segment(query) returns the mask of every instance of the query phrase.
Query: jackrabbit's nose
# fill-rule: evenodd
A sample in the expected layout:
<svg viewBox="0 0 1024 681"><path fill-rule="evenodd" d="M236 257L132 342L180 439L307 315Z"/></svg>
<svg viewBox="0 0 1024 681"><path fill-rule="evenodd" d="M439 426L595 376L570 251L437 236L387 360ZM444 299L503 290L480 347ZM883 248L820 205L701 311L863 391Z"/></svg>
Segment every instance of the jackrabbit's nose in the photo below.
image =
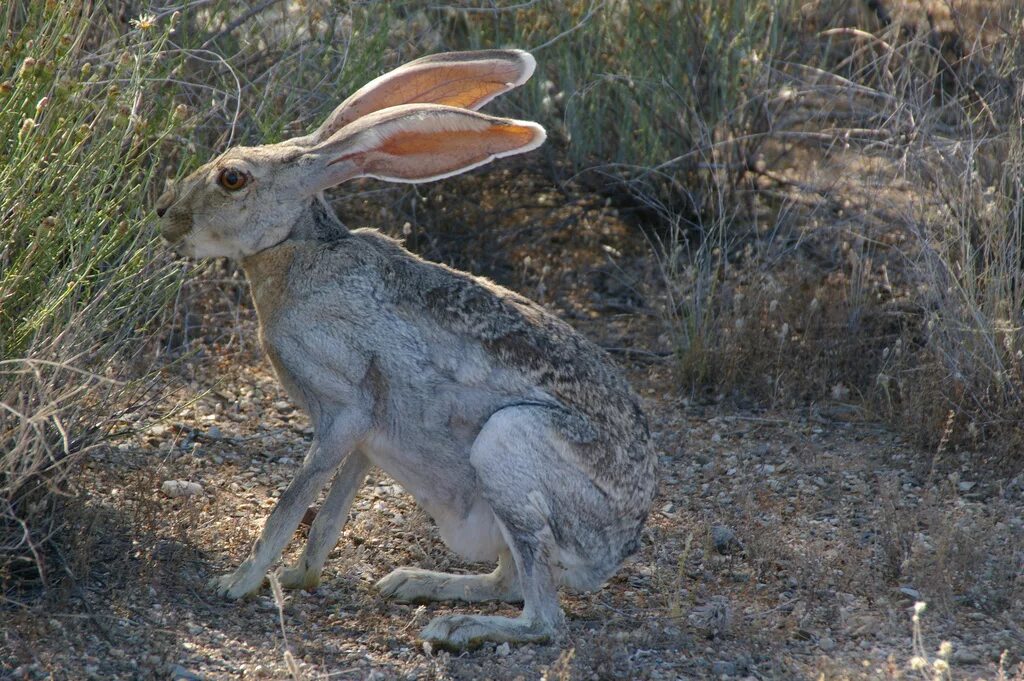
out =
<svg viewBox="0 0 1024 681"><path fill-rule="evenodd" d="M172 190L167 190L158 199L155 206L155 210L159 218L162 218L165 214L167 210L174 202L175 196Z"/></svg>

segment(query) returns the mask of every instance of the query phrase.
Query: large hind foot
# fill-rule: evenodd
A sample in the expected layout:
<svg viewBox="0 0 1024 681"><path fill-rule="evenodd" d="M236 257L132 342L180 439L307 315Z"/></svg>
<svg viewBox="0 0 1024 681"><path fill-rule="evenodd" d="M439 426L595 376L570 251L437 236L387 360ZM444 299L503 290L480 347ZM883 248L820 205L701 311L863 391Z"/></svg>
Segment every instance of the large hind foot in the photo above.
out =
<svg viewBox="0 0 1024 681"><path fill-rule="evenodd" d="M535 617L528 617L525 613L519 617L513 618L498 616L464 615L449 615L436 617L421 631L420 639L429 643L435 648L455 651L476 648L486 642L507 642L520 644L533 643L546 643L552 640L558 632L558 625L556 621Z"/></svg>
<svg viewBox="0 0 1024 681"><path fill-rule="evenodd" d="M522 596L516 576L514 563L509 553L502 553L497 567L491 574L477 575L461 575L429 571L416 568L398 568L377 582L377 589L386 597L402 602L420 603L433 601L454 600L473 602L495 600L509 602L522 602Z"/></svg>

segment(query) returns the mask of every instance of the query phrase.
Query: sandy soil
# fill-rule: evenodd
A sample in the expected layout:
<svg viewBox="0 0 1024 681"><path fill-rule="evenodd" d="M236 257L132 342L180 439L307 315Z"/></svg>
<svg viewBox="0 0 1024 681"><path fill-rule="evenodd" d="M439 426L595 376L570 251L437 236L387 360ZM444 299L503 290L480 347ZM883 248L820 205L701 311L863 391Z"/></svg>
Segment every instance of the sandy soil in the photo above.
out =
<svg viewBox="0 0 1024 681"><path fill-rule="evenodd" d="M235 567L299 464L312 434L307 419L293 408L257 350L252 310L231 302L243 285L235 278L205 281L215 299L195 321L193 355L167 369L167 388L160 402L125 416L130 435L89 455L83 475L84 503L68 505L77 540L66 558L75 569L49 597L4 610L0 639L0 679L290 678L286 649L305 678L400 679L811 679L932 677L911 668L911 657L924 654L930 666L943 639L953 643L947 659L956 678L996 678L1000 663L1010 674L1024 653L1024 604L1021 586L1024 492L1020 483L995 483L954 456L932 458L840 400L794 410L748 411L713 401L701 405L681 398L642 282L651 278L635 235L604 200L585 196L569 204L532 187L532 202L509 212L508 221L528 225L542 215L550 229L500 233L496 243L470 232L455 250L449 235L427 228L407 236L411 246L428 255L486 273L544 302L612 351L644 399L661 456L660 487L639 554L595 594L562 595L568 623L562 638L549 646L485 647L459 655L426 652L415 635L434 615L455 611L514 614L512 606L441 604L417 607L389 603L375 594L373 583L398 565L467 572L492 569L460 562L439 541L436 530L407 494L382 473L374 472L352 508L350 520L315 593L289 593L281 613L268 591L244 603L222 602L204 587L208 577ZM190 481L203 487L199 495L172 499L160 490L166 480ZM911 617L916 600L930 604L920 618L923 651L914 647ZM485 193L478 209L487 213L500 199ZM170 410L173 415L153 425L153 417ZM381 215L400 226L402 214ZM167 341L181 342L181 327Z"/></svg>

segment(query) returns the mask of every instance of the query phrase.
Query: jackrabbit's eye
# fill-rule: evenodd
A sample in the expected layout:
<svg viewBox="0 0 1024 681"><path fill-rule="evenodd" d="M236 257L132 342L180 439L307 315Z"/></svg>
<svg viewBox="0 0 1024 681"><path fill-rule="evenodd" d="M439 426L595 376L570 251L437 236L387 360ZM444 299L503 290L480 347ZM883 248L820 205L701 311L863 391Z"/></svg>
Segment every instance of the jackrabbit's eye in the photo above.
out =
<svg viewBox="0 0 1024 681"><path fill-rule="evenodd" d="M227 190L234 191L241 189L247 184L248 180L247 176L242 172L235 169L228 168L221 171L218 177L219 184Z"/></svg>

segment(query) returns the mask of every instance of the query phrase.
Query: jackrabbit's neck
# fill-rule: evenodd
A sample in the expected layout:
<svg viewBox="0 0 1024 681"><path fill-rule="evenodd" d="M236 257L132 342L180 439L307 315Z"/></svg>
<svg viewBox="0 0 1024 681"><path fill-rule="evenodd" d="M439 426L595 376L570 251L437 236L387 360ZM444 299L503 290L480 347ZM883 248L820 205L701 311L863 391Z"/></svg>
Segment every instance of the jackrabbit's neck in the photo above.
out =
<svg viewBox="0 0 1024 681"><path fill-rule="evenodd" d="M346 227L337 217L333 210L321 194L313 197L308 209L303 212L296 221L286 240L331 242L347 237L349 233Z"/></svg>
<svg viewBox="0 0 1024 681"><path fill-rule="evenodd" d="M281 242L242 259L243 268L250 283L255 304L262 323L267 323L265 317L272 316L282 305L281 297L286 289L287 274L297 248L304 242L331 243L347 238L349 233L322 196L315 197L295 222L289 235Z"/></svg>

